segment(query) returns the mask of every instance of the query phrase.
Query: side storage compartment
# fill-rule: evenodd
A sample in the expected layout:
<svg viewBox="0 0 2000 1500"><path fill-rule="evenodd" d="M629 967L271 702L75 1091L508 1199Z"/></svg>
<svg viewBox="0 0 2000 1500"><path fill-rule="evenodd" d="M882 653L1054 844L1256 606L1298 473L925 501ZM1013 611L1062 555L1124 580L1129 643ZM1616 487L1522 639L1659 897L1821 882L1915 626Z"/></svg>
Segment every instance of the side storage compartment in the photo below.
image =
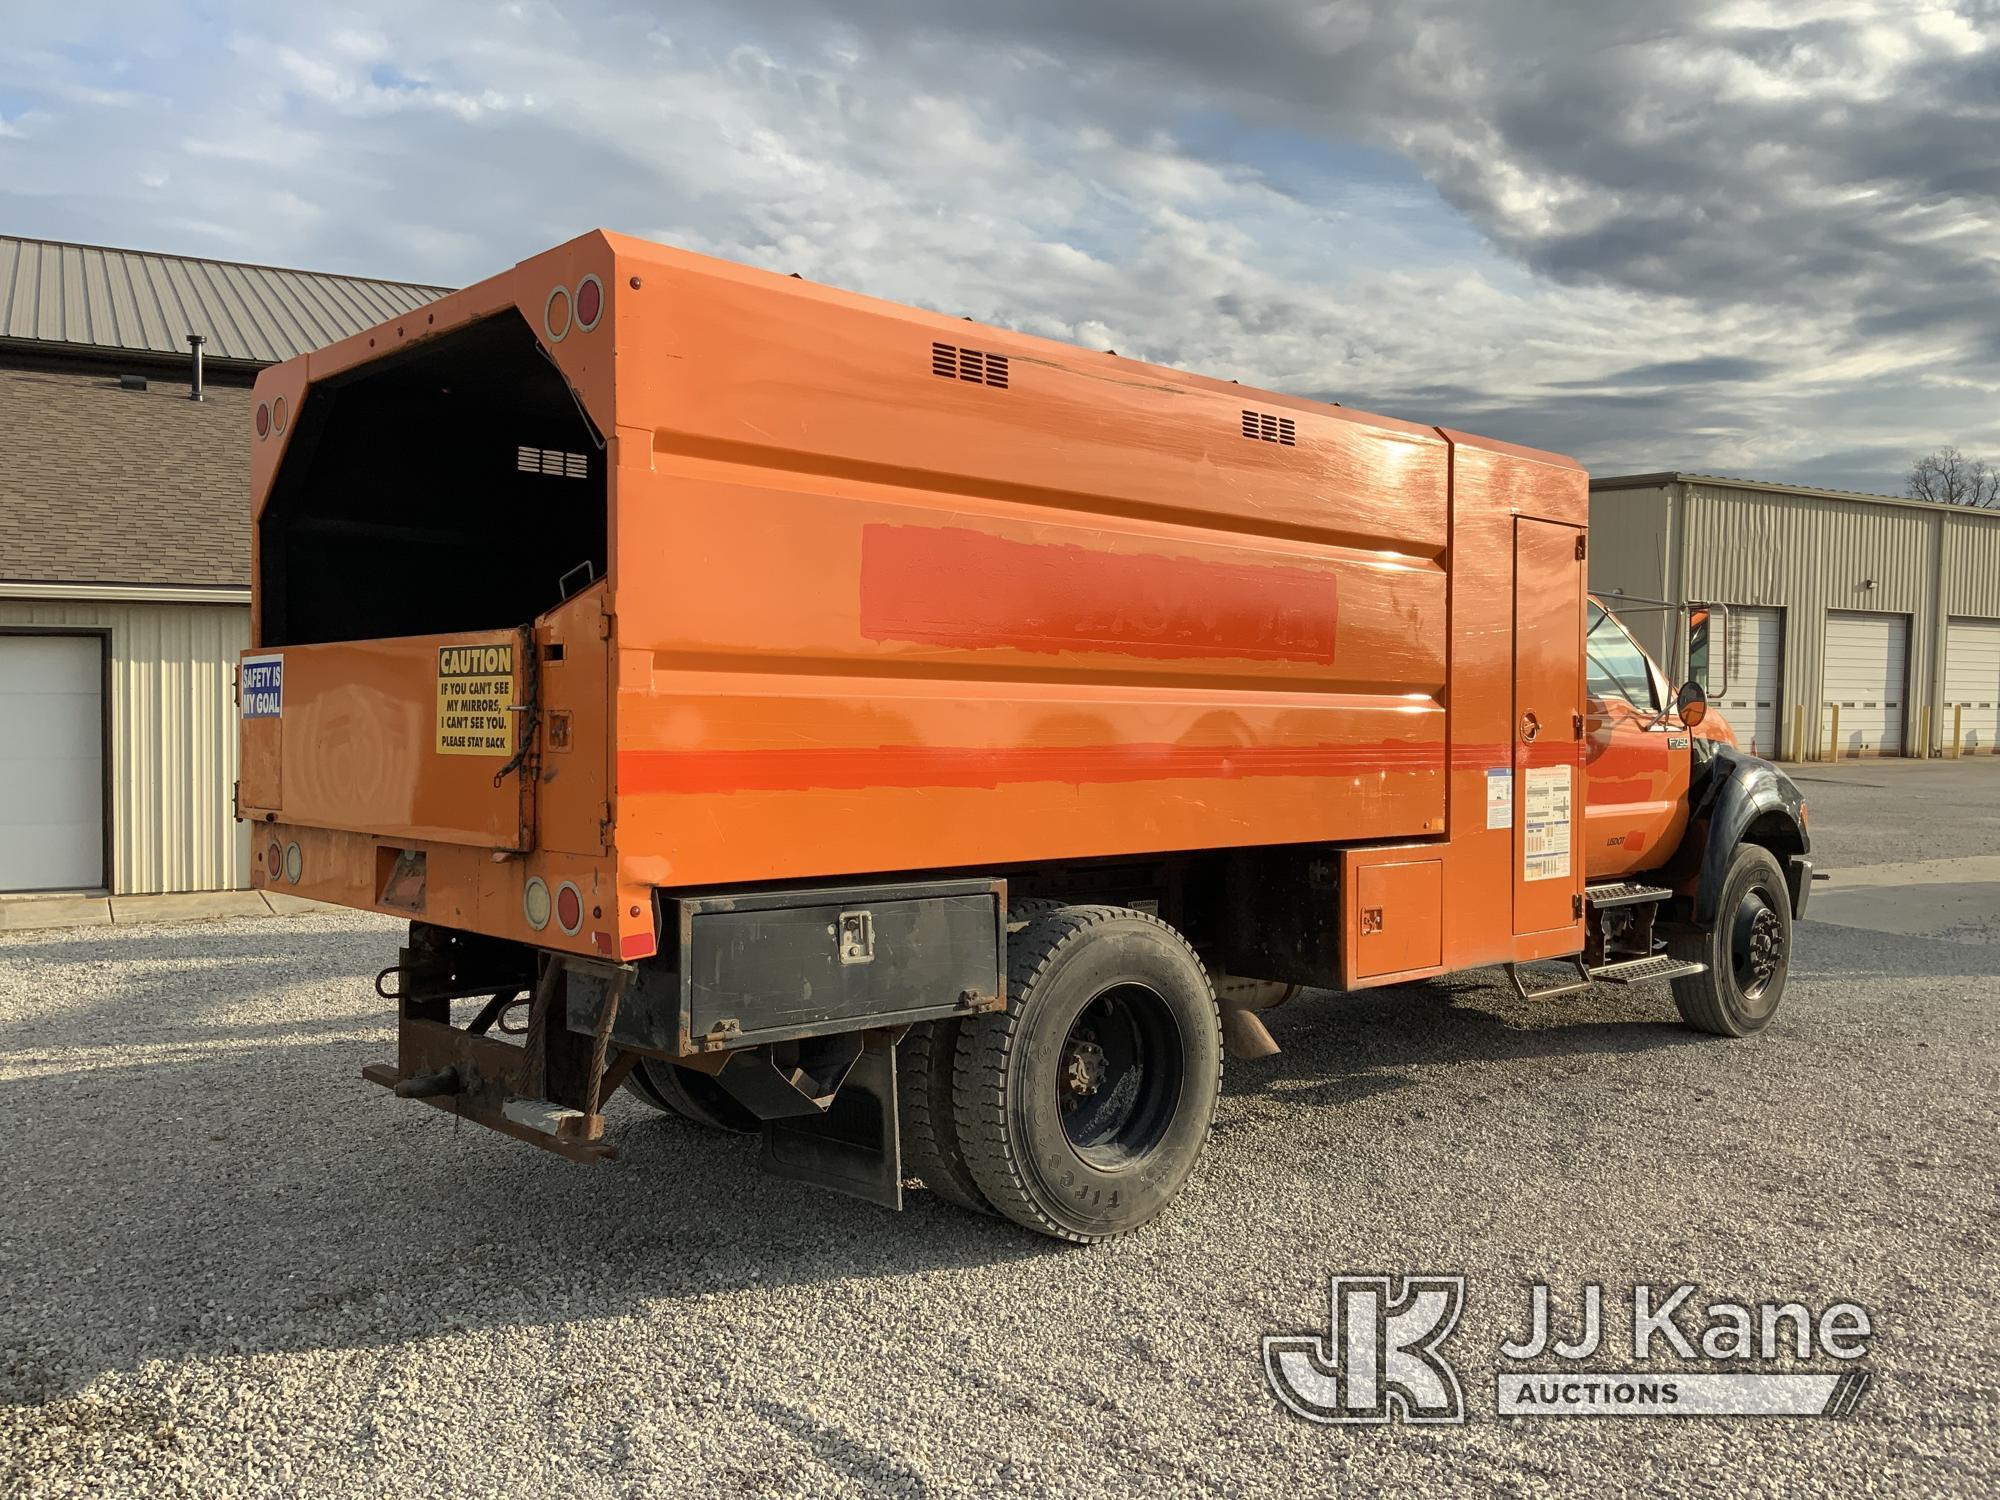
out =
<svg viewBox="0 0 2000 1500"><path fill-rule="evenodd" d="M1444 865L1438 845L1420 845L1342 850L1341 901L1341 976L1343 987L1357 990L1443 972L1443 933Z"/></svg>

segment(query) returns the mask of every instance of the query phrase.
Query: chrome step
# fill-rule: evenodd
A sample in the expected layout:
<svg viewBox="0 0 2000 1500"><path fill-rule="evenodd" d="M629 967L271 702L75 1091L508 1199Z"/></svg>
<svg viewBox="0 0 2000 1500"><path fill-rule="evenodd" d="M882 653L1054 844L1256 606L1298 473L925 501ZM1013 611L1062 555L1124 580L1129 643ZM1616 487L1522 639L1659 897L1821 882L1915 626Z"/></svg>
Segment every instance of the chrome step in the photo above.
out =
<svg viewBox="0 0 2000 1500"><path fill-rule="evenodd" d="M1623 985L1653 980L1685 977L1705 972L1708 966L1702 962L1679 960L1665 953L1613 963L1588 970L1589 979Z"/></svg>
<svg viewBox="0 0 2000 1500"><path fill-rule="evenodd" d="M1652 887L1632 882L1618 882L1586 887L1585 898L1592 907L1606 908L1657 902L1671 898L1674 893L1670 889Z"/></svg>
<svg viewBox="0 0 2000 1500"><path fill-rule="evenodd" d="M1557 960L1549 960L1545 962L1559 962L1572 968L1574 977L1567 977L1561 982L1541 987L1532 987L1521 973L1521 964L1507 963L1504 967L1516 993L1522 1000L1535 1000L1577 993L1589 988L1592 980L1579 955Z"/></svg>

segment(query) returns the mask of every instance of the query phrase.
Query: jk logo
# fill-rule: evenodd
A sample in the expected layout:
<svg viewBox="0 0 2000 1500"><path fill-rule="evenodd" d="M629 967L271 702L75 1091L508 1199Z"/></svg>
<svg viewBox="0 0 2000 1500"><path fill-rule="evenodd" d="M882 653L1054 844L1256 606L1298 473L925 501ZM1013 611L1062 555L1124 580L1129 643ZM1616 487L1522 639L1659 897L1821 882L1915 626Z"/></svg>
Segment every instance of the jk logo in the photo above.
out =
<svg viewBox="0 0 2000 1500"><path fill-rule="evenodd" d="M1455 1369L1436 1351L1453 1330L1462 1311L1465 1281L1462 1276L1406 1276L1396 1294L1389 1276L1331 1276L1329 1337L1307 1334L1265 1336L1262 1343L1266 1376L1276 1397L1296 1415L1317 1423L1388 1423L1395 1415L1410 1423L1460 1424L1465 1421L1465 1400Z"/></svg>

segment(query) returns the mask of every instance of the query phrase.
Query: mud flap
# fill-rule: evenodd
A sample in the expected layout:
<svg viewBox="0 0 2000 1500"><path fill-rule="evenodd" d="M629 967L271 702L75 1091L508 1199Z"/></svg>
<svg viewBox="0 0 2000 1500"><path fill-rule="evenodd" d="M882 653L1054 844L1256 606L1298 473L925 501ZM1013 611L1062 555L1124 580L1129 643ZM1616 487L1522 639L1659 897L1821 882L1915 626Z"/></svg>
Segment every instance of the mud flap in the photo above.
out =
<svg viewBox="0 0 2000 1500"><path fill-rule="evenodd" d="M865 1033L862 1051L826 1109L764 1120L760 1165L771 1175L807 1183L896 1209L902 1207L902 1175L897 1100L895 1032L880 1030Z"/></svg>

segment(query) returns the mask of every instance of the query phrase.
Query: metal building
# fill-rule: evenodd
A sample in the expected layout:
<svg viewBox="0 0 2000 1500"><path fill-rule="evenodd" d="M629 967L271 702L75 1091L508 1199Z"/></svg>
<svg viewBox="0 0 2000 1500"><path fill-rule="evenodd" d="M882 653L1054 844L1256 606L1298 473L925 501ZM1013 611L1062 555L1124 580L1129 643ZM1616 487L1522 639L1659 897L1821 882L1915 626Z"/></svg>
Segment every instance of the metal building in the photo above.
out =
<svg viewBox="0 0 2000 1500"><path fill-rule="evenodd" d="M1592 480L1590 582L1595 593L1727 604L1728 629L1718 702L1745 745L1790 761L1854 755L1990 755L2000 748L2000 512L1862 494L1685 473L1653 473ZM1661 645L1661 617L1634 610L1627 621L1649 646Z"/></svg>
<svg viewBox="0 0 2000 1500"><path fill-rule="evenodd" d="M263 365L324 344L429 301L444 289L0 236L0 890L102 890L117 895L225 889L248 884L247 838L232 819L236 757L235 662L249 638L248 385ZM199 401L189 333L203 339Z"/></svg>

